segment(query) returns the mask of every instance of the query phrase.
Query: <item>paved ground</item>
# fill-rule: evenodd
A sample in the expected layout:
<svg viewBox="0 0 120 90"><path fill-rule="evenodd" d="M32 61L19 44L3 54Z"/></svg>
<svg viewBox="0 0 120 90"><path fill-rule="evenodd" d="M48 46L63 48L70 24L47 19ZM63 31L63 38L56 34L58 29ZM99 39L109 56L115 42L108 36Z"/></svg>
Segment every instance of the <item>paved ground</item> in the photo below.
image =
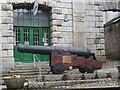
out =
<svg viewBox="0 0 120 90"><path fill-rule="evenodd" d="M103 69L105 68L109 69L108 68L110 69L111 68L116 68L117 65L120 65L120 60L105 60L107 61L103 63Z"/></svg>

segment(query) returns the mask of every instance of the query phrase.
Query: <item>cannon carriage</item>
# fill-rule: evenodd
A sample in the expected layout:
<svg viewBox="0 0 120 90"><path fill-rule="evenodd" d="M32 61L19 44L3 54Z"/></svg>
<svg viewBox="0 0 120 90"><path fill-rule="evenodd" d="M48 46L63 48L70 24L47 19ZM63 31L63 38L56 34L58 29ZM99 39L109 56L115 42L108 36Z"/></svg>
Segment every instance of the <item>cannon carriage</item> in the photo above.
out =
<svg viewBox="0 0 120 90"><path fill-rule="evenodd" d="M51 68L52 73L55 74L60 74L64 73L65 70L69 69L69 67L78 68L81 73L85 73L85 72L89 73L93 73L95 69L101 69L102 67L102 62L101 62L97 60L96 59L95 54L91 52L88 48L83 48L71 47L55 46L39 46L27 45L23 45L19 44L17 47L17 50L23 53L30 53L37 54L50 55L50 59L49 64Z"/></svg>

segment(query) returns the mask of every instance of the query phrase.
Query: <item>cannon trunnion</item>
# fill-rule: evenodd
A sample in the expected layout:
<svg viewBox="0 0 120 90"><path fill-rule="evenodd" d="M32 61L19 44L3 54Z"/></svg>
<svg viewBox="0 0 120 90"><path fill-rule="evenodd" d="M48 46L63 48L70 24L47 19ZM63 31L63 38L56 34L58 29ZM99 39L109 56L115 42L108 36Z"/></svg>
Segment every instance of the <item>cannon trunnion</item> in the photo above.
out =
<svg viewBox="0 0 120 90"><path fill-rule="evenodd" d="M50 55L51 59L50 57L50 65L52 73L56 74L60 74L65 73L63 72L71 66L74 68L79 68L79 71L82 73L89 72L87 73L92 73L97 69L101 69L102 67L102 62L97 61L94 53L91 53L89 49L87 48L81 48L71 47L55 46L39 46L27 45L23 45L19 44L17 47L17 50L23 53L28 53L39 54Z"/></svg>

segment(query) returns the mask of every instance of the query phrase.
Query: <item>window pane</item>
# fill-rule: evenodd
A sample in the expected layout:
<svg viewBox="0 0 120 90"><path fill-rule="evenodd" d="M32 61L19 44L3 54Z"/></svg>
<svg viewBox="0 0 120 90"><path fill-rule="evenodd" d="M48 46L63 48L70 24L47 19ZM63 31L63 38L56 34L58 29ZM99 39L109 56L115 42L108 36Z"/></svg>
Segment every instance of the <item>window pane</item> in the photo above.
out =
<svg viewBox="0 0 120 90"><path fill-rule="evenodd" d="M48 27L49 17L48 19L49 13L41 11L42 10L38 10L37 16L36 14L34 17L32 10L22 9L17 9L13 10L14 14L13 15L14 23L13 21L14 25L21 25L26 26L24 25L34 26L38 26L45 27L43 26Z"/></svg>

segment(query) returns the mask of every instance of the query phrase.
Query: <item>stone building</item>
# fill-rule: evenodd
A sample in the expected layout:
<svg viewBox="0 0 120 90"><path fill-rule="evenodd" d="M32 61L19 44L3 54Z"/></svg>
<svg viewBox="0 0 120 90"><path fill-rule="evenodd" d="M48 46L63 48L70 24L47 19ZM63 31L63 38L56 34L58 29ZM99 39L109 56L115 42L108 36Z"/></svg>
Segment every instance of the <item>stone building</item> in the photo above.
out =
<svg viewBox="0 0 120 90"><path fill-rule="evenodd" d="M91 51L95 53L98 59L103 60L105 59L105 54L104 35L103 22L102 9L101 2L94 2L82 1L77 2L74 0L38 0L38 10L36 15L34 17L33 12L33 4L34 0L1 0L0 3L0 64L2 69L5 70L3 69L14 67L14 63L17 62L32 62L33 60L33 54L31 54L21 53L16 50L16 45L19 43L23 44L38 45L53 45L57 46L58 45L65 46L84 47L88 47ZM46 61L50 60L48 56L37 55L38 58L44 60L42 61Z"/></svg>

